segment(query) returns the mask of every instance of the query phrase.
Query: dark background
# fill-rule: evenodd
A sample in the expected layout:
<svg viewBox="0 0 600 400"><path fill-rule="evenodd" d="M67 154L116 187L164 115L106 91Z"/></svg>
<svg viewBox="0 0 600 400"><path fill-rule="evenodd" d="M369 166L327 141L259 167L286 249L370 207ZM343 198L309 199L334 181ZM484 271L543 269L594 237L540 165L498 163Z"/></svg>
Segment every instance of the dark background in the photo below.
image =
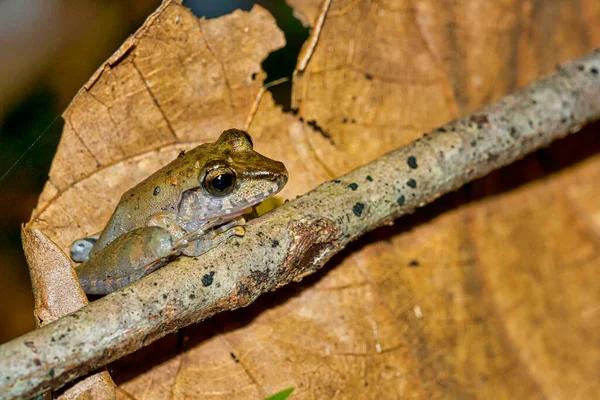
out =
<svg viewBox="0 0 600 400"><path fill-rule="evenodd" d="M80 0L76 2L65 2L61 0L0 0L0 52L3 56L0 65L0 344L34 329L33 300L29 275L20 240L20 225L28 221L47 178L50 165L60 138L63 123L60 115L75 94L94 72L146 18L160 4L160 0ZM254 4L259 4L271 12L286 35L286 47L271 54L262 65L268 75L267 82L284 77L291 77L299 51L309 32L292 16L292 11L283 0L188 0L183 3L199 17L214 18L237 9L250 10ZM276 101L288 110L291 82L271 88Z"/></svg>

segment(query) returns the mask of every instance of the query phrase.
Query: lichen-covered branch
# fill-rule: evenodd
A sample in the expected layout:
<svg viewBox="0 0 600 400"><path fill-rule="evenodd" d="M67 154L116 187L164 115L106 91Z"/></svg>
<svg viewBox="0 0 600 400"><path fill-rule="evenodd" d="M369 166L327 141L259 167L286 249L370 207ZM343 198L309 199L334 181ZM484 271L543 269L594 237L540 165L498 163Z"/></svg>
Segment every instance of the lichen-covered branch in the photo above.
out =
<svg viewBox="0 0 600 400"><path fill-rule="evenodd" d="M27 397L58 386L134 351L177 329L205 319L221 311L246 306L260 295L313 272L350 242L366 232L391 221L474 179L511 162L554 140L579 129L585 123L600 118L600 50L584 58L565 64L555 74L470 115L441 127L417 140L337 179L323 184L307 194L285 204L267 215L248 224L246 237L232 240L197 259L183 257L143 279L103 298L42 328L0 346L0 398Z"/></svg>

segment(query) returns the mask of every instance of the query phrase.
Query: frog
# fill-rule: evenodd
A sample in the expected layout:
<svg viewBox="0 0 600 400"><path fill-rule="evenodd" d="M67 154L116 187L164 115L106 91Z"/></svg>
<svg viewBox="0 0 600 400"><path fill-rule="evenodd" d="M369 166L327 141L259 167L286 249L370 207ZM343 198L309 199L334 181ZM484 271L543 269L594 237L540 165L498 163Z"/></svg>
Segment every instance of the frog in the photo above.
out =
<svg viewBox="0 0 600 400"><path fill-rule="evenodd" d="M236 129L224 130L216 141L202 144L187 152L183 152L174 160L123 194L104 229L99 233L74 241L70 249L71 260L80 264L74 269L85 293L95 295L105 295L123 287L154 271L181 256L196 257L214 248L234 236L245 236L245 215L264 200L278 193L287 183L288 173L283 163L271 159L255 151L252 139L247 132Z"/></svg>

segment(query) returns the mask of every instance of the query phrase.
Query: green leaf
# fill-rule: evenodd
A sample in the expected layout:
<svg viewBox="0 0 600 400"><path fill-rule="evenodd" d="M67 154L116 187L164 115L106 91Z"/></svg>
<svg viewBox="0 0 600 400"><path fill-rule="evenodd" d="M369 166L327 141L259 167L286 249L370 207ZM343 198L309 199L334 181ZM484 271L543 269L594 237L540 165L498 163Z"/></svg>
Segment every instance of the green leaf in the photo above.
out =
<svg viewBox="0 0 600 400"><path fill-rule="evenodd" d="M266 400L284 400L288 399L294 390L294 389L295 388L292 387L285 389L267 398Z"/></svg>

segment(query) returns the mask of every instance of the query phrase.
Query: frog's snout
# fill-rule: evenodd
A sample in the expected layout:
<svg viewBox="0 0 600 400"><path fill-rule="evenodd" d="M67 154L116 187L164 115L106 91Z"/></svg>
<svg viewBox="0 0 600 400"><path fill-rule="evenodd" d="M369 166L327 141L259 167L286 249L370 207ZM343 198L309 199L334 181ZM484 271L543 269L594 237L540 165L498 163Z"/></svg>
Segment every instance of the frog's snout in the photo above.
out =
<svg viewBox="0 0 600 400"><path fill-rule="evenodd" d="M277 187L278 187L278 191L282 189L286 184L288 180L288 172L284 164L280 162L277 162L277 167L275 172L271 174L271 180L276 183Z"/></svg>

